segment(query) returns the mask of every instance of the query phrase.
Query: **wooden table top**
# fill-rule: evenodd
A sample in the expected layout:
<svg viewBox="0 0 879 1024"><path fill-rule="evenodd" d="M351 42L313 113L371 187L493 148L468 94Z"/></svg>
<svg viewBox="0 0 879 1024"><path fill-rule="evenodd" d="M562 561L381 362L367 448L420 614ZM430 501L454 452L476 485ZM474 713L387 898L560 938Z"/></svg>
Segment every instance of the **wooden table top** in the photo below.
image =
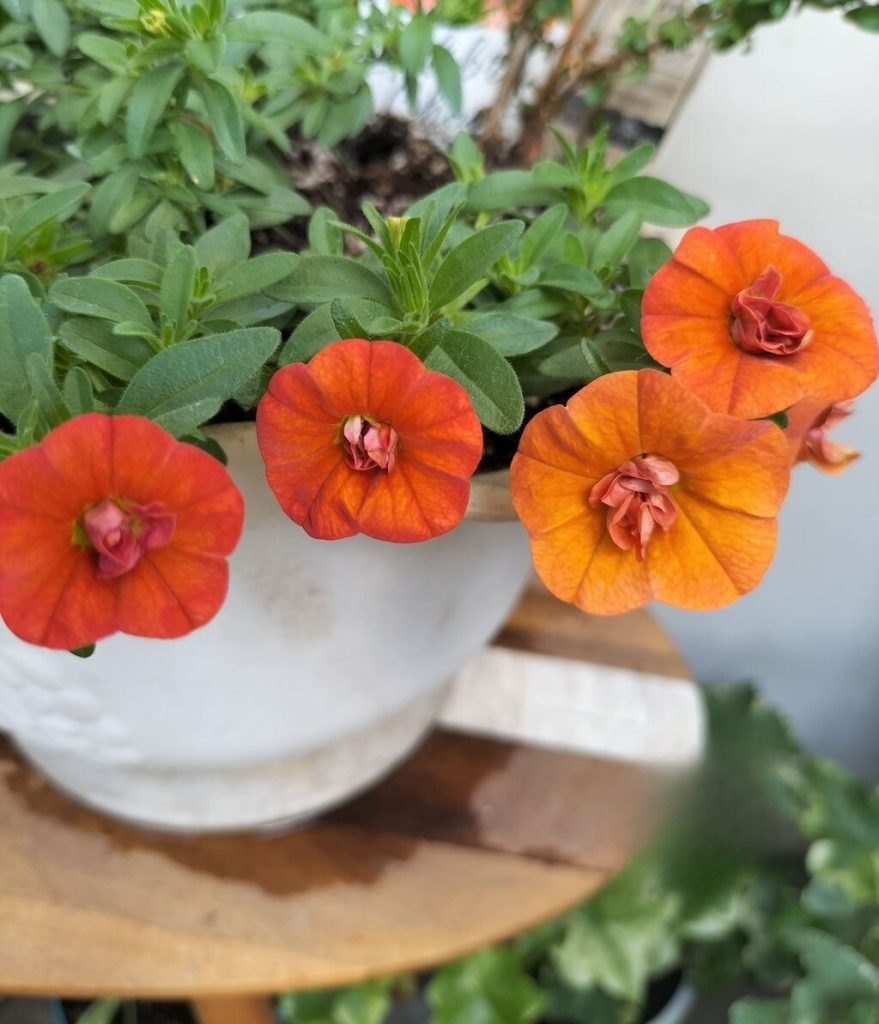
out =
<svg viewBox="0 0 879 1024"><path fill-rule="evenodd" d="M541 923L591 894L629 858L655 799L655 773L633 764L444 728L438 729L414 757L370 793L310 826L284 835L250 834L185 838L157 834L113 822L66 799L19 759L10 744L0 739L0 992L90 997L114 995L153 998L235 995L337 985L442 962ZM644 612L607 620L588 618L536 590L528 593L496 642L502 648L686 679L686 669L666 636Z"/></svg>

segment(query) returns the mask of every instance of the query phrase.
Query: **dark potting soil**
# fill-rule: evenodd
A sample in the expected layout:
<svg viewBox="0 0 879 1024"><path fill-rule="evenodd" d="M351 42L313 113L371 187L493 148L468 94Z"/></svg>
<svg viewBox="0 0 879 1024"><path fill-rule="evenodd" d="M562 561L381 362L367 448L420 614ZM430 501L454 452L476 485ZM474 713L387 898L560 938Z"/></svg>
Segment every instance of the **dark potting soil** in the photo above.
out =
<svg viewBox="0 0 879 1024"><path fill-rule="evenodd" d="M413 122L386 114L374 117L356 137L344 141L331 151L319 147L311 141L294 138L289 159L291 185L315 207L324 206L334 210L339 220L372 233L360 209L364 203L371 202L384 217L400 215L419 198L454 179L445 156L432 141L419 134ZM256 249L282 247L297 250L307 246L307 219L299 218L279 227L256 232L254 238ZM359 243L347 236L346 243L352 253L361 251Z"/></svg>

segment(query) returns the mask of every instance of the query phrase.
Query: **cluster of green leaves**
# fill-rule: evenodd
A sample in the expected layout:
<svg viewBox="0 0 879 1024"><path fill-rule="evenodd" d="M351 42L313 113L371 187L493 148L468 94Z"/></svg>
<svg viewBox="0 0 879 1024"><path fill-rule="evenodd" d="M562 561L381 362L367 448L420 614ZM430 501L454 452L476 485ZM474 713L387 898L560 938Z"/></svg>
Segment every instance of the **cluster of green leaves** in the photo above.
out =
<svg viewBox="0 0 879 1024"><path fill-rule="evenodd" d="M742 999L731 1008L731 1024L875 1024L879 1018L879 796L834 765L807 755L796 745L783 719L760 701L751 687L737 687L706 694L710 749L683 826L632 863L599 894L568 915L503 946L487 949L437 970L424 992L432 1024L635 1024L641 1017L650 980L681 964L689 965L690 982L705 990L748 977L775 994L772 999ZM285 997L281 1005L284 1024L383 1024L392 1004L393 985L371 983L367 987L304 997ZM808 845L806 883L765 851L766 831L783 820L793 823Z"/></svg>
<svg viewBox="0 0 879 1024"><path fill-rule="evenodd" d="M266 251L250 257L250 221L242 211L234 212L187 245L174 215L157 212L129 231L123 253L96 246L78 233L74 215L88 199L88 185L54 186L34 201L44 182L12 174L0 182L10 193L0 239L2 299L8 323L20 325L2 357L9 363L7 402L0 396L0 412L15 429L4 442L7 451L36 440L66 415L94 408L148 414L178 436L192 436L231 398L246 412L257 403L275 366L308 359L331 342L347 336L396 340L466 388L485 427L501 435L516 432L525 417L526 401L552 395L614 370L651 364L638 332L642 288L670 252L660 240L641 237L643 223L689 225L705 211L704 204L655 178L638 174L653 153L648 145L608 168L603 136L580 153L563 142L564 163L542 162L532 170L485 173L481 155L468 136L461 135L449 155L459 179L418 201L405 216L384 221L370 205L364 207L372 235L338 222L330 209L317 209L309 220L309 249L301 254ZM91 269L76 276L57 272L76 261ZM38 389L30 357L49 370Z"/></svg>
<svg viewBox="0 0 879 1024"><path fill-rule="evenodd" d="M365 210L373 235L335 221L328 210L315 211L310 227L310 247L288 279L268 291L272 296L309 309L281 351L280 362L305 361L330 342L349 336L391 339L410 347L429 366L455 378L466 388L485 427L502 434L517 431L525 415L526 399L552 395L613 370L651 365L639 334L641 295L651 275L671 254L659 239L642 237L643 224L686 226L698 220L708 207L657 178L637 174L652 157L652 146L643 146L608 168L604 135L579 153L562 140L564 162L544 161L529 171L513 170L486 174L481 153L467 135L458 136L449 155L458 180L417 202L405 216L385 223L369 205ZM344 232L357 241L364 252L356 257L344 253Z"/></svg>
<svg viewBox="0 0 879 1024"><path fill-rule="evenodd" d="M169 231L150 242L142 238L133 242L131 256L102 263L86 276L59 278L46 293L31 294L26 278L14 273L0 277L0 332L5 340L0 349L0 414L13 429L0 434L0 456L34 443L53 427L72 416L89 411L113 411L149 416L174 434L217 451L199 430L233 397L244 410L253 406L262 394L281 336L272 321L290 310L289 304L267 297L266 289L289 274L298 257L285 252L265 253L249 258L250 238L247 219L240 213L202 235L193 246L185 245Z"/></svg>
<svg viewBox="0 0 879 1024"><path fill-rule="evenodd" d="M307 213L309 204L290 187L286 165L293 135L331 146L361 129L373 110L368 74L377 63L401 69L414 100L419 74L431 66L451 106L460 105L460 74L450 51L434 42L438 12L410 14L404 9L352 4L346 0L261 5L237 0L0 0L0 87L8 91L0 117L0 160L27 156L29 172L57 185L90 183L88 233L94 241L123 234L149 216L175 220L179 230L199 233L215 218L245 212L254 227L271 227Z"/></svg>

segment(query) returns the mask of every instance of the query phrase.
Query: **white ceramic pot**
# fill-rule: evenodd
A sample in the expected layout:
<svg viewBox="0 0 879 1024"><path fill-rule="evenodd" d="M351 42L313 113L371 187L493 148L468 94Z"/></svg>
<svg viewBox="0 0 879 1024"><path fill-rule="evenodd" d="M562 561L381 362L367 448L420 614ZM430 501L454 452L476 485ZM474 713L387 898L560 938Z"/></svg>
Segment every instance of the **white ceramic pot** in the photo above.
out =
<svg viewBox="0 0 879 1024"><path fill-rule="evenodd" d="M526 536L516 521L497 521L498 479L476 479L468 517L453 532L425 544L395 545L361 537L335 542L314 541L284 516L267 487L252 424L215 428L229 458L229 469L246 499L245 535L231 561L231 587L225 606L210 624L182 639L167 642L117 635L101 643L90 659L28 646L0 625L0 727L8 729L29 759L78 799L124 819L168 829L213 830L261 826L309 817L371 785L412 749L430 726L453 673L498 629L523 587L530 565Z"/></svg>

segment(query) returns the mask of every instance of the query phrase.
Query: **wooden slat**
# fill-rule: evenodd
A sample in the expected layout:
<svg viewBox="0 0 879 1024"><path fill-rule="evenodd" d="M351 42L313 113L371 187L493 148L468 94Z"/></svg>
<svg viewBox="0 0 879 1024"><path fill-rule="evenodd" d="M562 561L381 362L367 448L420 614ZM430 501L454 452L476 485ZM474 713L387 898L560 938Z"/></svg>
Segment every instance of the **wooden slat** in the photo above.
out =
<svg viewBox="0 0 879 1024"><path fill-rule="evenodd" d="M441 730L406 764L370 793L311 827L283 835L169 837L122 825L72 803L19 760L9 744L0 740L0 992L75 996L218 997L345 984L369 977L428 966L514 934L558 914L591 893L631 856L656 795L654 778L630 765ZM545 651L547 630L566 656L618 663L624 645L617 624L606 630L579 615L577 627L562 606L541 592L530 593L501 639L532 651ZM676 663L673 649L647 617L630 618L631 663L661 673ZM220 1024L234 1003L206 1003L202 1024Z"/></svg>

